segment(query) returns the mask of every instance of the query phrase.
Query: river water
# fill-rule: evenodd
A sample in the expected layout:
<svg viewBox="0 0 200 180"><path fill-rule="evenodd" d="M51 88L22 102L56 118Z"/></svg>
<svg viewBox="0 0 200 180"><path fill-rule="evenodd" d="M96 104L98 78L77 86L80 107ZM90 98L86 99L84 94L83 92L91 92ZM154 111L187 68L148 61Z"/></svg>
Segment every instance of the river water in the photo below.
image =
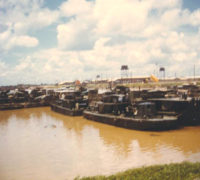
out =
<svg viewBox="0 0 200 180"><path fill-rule="evenodd" d="M59 180L72 179L78 176L107 175L131 168L157 164L161 164L174 162L191 161L200 161L200 126L194 127L187 127L176 130L161 132L148 132L129 130L95 122L86 120L82 117L71 117L62 115L51 111L49 107L43 108L34 108L18 110L4 111L0 111L0 179L5 180Z"/></svg>

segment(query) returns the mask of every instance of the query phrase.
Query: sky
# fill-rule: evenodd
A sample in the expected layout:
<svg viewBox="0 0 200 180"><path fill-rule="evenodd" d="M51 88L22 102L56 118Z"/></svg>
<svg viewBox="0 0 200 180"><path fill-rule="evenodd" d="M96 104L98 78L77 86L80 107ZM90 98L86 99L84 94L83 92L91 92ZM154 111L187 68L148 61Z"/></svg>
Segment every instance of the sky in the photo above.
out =
<svg viewBox="0 0 200 180"><path fill-rule="evenodd" d="M193 76L195 66L195 75L200 76L200 0L93 0L0 0L0 85L54 83L66 81L82 80L93 80L98 74L103 79L114 79L120 77L121 72L119 68L123 65L128 65L129 69L129 76L135 77L140 76L149 76L153 74L160 77L159 70L160 67L165 67L166 77L184 77Z"/></svg>

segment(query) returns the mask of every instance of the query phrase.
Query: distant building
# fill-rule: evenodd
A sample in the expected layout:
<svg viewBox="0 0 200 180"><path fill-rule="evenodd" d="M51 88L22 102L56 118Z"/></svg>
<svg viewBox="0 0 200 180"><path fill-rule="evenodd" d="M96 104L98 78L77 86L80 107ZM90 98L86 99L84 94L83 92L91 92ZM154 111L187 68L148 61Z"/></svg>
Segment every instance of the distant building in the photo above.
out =
<svg viewBox="0 0 200 180"><path fill-rule="evenodd" d="M117 79L113 82L116 84L125 84L128 83L126 84L131 83L137 83L146 82L150 81L150 77L136 77L134 78L125 78Z"/></svg>
<svg viewBox="0 0 200 180"><path fill-rule="evenodd" d="M62 82L57 85L74 85L74 82L64 81L66 82Z"/></svg>
<svg viewBox="0 0 200 180"><path fill-rule="evenodd" d="M107 83L109 81L107 80L102 80L104 79L95 81L95 83L100 83L98 84L103 83Z"/></svg>

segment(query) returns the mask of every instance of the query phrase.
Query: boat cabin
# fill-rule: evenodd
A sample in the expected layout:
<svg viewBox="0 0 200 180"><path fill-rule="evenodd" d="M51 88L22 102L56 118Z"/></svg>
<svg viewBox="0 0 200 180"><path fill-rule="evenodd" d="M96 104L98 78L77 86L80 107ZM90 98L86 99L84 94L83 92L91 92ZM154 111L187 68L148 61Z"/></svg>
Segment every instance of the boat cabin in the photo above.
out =
<svg viewBox="0 0 200 180"><path fill-rule="evenodd" d="M128 100L127 96L126 96L122 94L112 94L110 95L104 95L102 98L102 102L107 103L119 103L128 102Z"/></svg>
<svg viewBox="0 0 200 180"><path fill-rule="evenodd" d="M140 118L138 117L147 118L154 117L156 114L156 108L155 103L151 102L142 102L138 104L137 107L138 108L133 108L133 113L135 117Z"/></svg>
<svg viewBox="0 0 200 180"><path fill-rule="evenodd" d="M114 90L115 93L118 94L125 94L129 93L130 89L128 87L124 86L116 86Z"/></svg>

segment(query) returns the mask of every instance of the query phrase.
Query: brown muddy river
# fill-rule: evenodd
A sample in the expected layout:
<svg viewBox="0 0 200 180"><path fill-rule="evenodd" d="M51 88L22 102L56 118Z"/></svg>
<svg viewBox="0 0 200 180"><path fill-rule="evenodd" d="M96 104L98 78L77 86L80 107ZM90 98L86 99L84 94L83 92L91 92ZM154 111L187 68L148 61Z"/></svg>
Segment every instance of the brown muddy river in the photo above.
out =
<svg viewBox="0 0 200 180"><path fill-rule="evenodd" d="M7 111L0 111L0 180L59 180L72 179L78 176L106 175L131 168L156 164L186 161L200 161L200 126L194 127L188 127L177 130L162 132L147 132L124 129L86 120L81 117L69 117L53 112L48 108L36 108Z"/></svg>

